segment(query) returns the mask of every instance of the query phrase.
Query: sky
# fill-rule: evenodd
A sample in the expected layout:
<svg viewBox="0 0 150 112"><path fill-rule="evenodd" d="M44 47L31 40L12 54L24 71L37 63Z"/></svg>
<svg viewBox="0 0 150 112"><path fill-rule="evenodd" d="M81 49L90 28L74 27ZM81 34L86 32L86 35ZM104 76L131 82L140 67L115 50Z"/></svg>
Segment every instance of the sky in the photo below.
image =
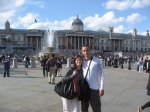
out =
<svg viewBox="0 0 150 112"><path fill-rule="evenodd" d="M147 30L150 30L150 0L0 0L0 29L4 29L5 27L5 22L8 20L10 23L10 27L14 29L41 29L47 30L45 29L62 30L71 30L71 26L73 21L77 18L77 14L79 17L79 19L81 19L84 25L84 30L90 30L95 31L99 29L100 28L105 31L108 31L108 26L114 27L114 32L117 33L128 33L132 32L133 29L136 28L138 34L142 35L146 35Z"/></svg>

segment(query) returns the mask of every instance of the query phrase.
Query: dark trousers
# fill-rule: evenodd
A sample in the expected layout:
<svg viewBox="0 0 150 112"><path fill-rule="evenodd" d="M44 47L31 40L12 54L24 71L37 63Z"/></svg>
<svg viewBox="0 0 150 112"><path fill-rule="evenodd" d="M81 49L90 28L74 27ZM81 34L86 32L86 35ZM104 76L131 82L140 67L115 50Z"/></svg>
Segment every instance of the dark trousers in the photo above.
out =
<svg viewBox="0 0 150 112"><path fill-rule="evenodd" d="M101 102L99 94L99 90L95 90L91 89L91 92L90 101L86 102L85 101L81 101L81 111L84 112L88 112L89 104L89 102L92 108L93 112L101 112Z"/></svg>
<svg viewBox="0 0 150 112"><path fill-rule="evenodd" d="M9 68L4 68L4 77L6 77L6 73L8 77L9 75Z"/></svg>
<svg viewBox="0 0 150 112"><path fill-rule="evenodd" d="M142 109L143 110L148 107L150 107L150 101L148 102L141 107Z"/></svg>
<svg viewBox="0 0 150 112"><path fill-rule="evenodd" d="M44 66L43 64L43 76L45 76L46 68L45 64ZM47 73L46 75L48 76Z"/></svg>

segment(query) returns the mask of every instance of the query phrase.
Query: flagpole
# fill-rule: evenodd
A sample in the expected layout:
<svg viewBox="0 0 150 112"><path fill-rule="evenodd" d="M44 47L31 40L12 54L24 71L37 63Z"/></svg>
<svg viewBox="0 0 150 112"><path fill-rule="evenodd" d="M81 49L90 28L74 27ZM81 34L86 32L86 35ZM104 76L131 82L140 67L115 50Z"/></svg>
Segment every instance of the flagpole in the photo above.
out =
<svg viewBox="0 0 150 112"><path fill-rule="evenodd" d="M35 18L35 23L38 23L37 22L37 20ZM35 25L34 23L34 28L35 30Z"/></svg>

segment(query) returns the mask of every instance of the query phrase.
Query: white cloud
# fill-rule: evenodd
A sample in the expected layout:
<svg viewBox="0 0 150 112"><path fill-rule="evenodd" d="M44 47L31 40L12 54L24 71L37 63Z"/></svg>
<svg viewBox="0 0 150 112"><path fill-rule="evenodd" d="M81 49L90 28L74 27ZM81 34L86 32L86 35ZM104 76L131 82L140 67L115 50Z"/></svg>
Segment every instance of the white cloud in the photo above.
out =
<svg viewBox="0 0 150 112"><path fill-rule="evenodd" d="M150 6L150 0L135 0L135 1L132 5L131 7L134 8L142 8L146 6Z"/></svg>
<svg viewBox="0 0 150 112"><path fill-rule="evenodd" d="M28 2L26 3L33 5L38 6L36 7L44 8L45 4L45 2L41 1L39 1L35 0L37 1L28 0Z"/></svg>
<svg viewBox="0 0 150 112"><path fill-rule="evenodd" d="M133 13L132 15L127 16L127 19L126 20L128 23L135 24L139 22L140 22L146 18L146 17L143 16L137 13Z"/></svg>
<svg viewBox="0 0 150 112"><path fill-rule="evenodd" d="M29 29L37 29L35 28L40 29L45 29L52 28L54 30L65 30L63 29L71 30L71 26L73 21L75 18L76 17L72 17L66 20L58 21L57 20L53 22L48 21L48 20L45 22L38 22L33 24L26 28Z"/></svg>
<svg viewBox="0 0 150 112"><path fill-rule="evenodd" d="M3 13L8 12L13 10L16 11L17 9L18 8L24 4L25 0L0 0L0 13Z"/></svg>
<svg viewBox="0 0 150 112"><path fill-rule="evenodd" d="M15 21L16 19L16 12L18 9L19 8L25 3L25 0L0 0L0 17L1 19L0 24L0 28L4 28L4 25L7 20L9 20L10 24L12 22L10 21Z"/></svg>
<svg viewBox="0 0 150 112"><path fill-rule="evenodd" d="M39 14L28 13L27 15L23 17L19 17L19 20L21 24L23 24L24 27L27 27L31 24L35 22L35 18L36 20L39 16Z"/></svg>
<svg viewBox="0 0 150 112"><path fill-rule="evenodd" d="M106 9L111 9L124 10L128 8L129 6L128 2L126 1L118 2L120 1L114 0L110 0L112 1L107 1L104 5Z"/></svg>
<svg viewBox="0 0 150 112"><path fill-rule="evenodd" d="M114 9L121 10L125 10L129 8L142 8L148 6L150 6L150 0L121 0L123 1L115 0L110 0L105 3L103 3L103 6L107 9Z"/></svg>
<svg viewBox="0 0 150 112"><path fill-rule="evenodd" d="M137 28L136 31L137 29L137 33L138 35L142 35L146 36L147 32L139 32ZM124 33L131 33L132 35L133 29L130 30Z"/></svg>
<svg viewBox="0 0 150 112"><path fill-rule="evenodd" d="M117 33L121 33L125 30L124 29L123 25L119 25L119 26L114 28L114 32Z"/></svg>
<svg viewBox="0 0 150 112"><path fill-rule="evenodd" d="M93 17L91 16L87 17L84 19L83 20L84 23L87 27L89 29L98 30L96 29L102 28L102 29L107 31L107 27L110 26L115 26L115 24L118 24L124 21L126 19L123 17L117 17L119 18L115 17L115 14L112 10L111 12L107 12L106 14L101 17L100 18L98 14L97 14Z"/></svg>

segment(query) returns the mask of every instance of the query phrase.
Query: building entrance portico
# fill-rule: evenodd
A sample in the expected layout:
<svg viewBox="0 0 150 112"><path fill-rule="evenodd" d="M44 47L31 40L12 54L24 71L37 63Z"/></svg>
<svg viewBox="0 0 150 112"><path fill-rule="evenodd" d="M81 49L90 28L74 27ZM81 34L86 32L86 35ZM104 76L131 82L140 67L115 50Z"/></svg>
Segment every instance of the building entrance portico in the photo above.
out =
<svg viewBox="0 0 150 112"><path fill-rule="evenodd" d="M121 39L110 39L110 50L115 51L121 51L123 48L123 40Z"/></svg>
<svg viewBox="0 0 150 112"><path fill-rule="evenodd" d="M67 49L72 49L70 50L75 49L81 50L82 46L87 44L88 45L92 48L93 48L93 41L94 37L90 36L70 36L72 35L68 36L67 34L66 39L66 43L65 41L66 45L65 45Z"/></svg>

